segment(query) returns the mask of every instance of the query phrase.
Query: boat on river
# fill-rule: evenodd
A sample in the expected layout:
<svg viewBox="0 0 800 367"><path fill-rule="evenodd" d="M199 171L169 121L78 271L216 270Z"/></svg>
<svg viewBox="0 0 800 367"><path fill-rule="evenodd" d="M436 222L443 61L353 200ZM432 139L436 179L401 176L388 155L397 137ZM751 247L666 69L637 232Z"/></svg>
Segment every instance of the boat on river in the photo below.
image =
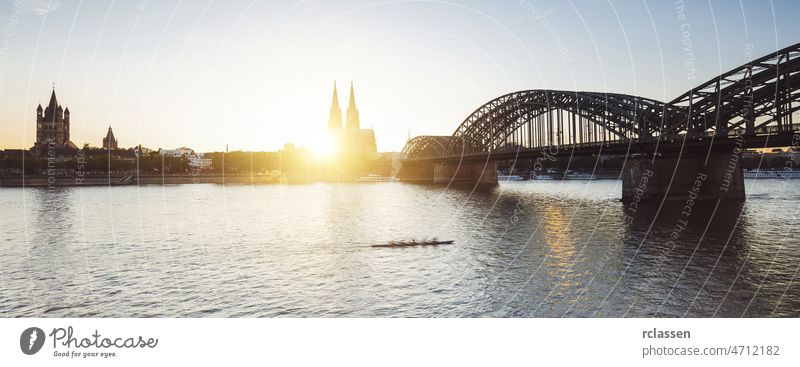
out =
<svg viewBox="0 0 800 367"><path fill-rule="evenodd" d="M776 170L772 171L764 170L745 170L743 173L743 177L746 179L800 179L800 171L794 170Z"/></svg>
<svg viewBox="0 0 800 367"><path fill-rule="evenodd" d="M394 177L390 177L373 174L369 174L368 176L363 176L358 178L359 183L360 182L393 182L398 181L400 180Z"/></svg>
<svg viewBox="0 0 800 367"><path fill-rule="evenodd" d="M504 182L511 181L523 181L524 177L517 175L498 175L497 179Z"/></svg>
<svg viewBox="0 0 800 367"><path fill-rule="evenodd" d="M432 240L428 240L418 241L414 240L410 241L391 241L387 243L383 244L379 244L371 245L371 247L387 247L391 248L396 247L404 247L427 246L434 246L438 245L451 244L455 242L452 240L438 240L434 239Z"/></svg>

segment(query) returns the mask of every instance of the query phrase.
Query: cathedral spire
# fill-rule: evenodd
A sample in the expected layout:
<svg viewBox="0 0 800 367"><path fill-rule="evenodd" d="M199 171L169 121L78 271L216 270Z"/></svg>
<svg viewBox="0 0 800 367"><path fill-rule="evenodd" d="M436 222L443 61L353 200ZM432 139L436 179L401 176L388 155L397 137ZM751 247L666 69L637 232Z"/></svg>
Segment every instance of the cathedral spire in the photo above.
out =
<svg viewBox="0 0 800 367"><path fill-rule="evenodd" d="M353 82L351 80L350 87L350 91L349 104L348 108L356 108L356 106L354 92Z"/></svg>
<svg viewBox="0 0 800 367"><path fill-rule="evenodd" d="M346 114L346 129L360 129L359 115L355 100L353 84L351 80L349 103Z"/></svg>
<svg viewBox="0 0 800 367"><path fill-rule="evenodd" d="M333 97L331 107L330 107L328 127L329 131L339 131L342 127L342 114L339 103L338 99L338 95L336 86L336 82L334 81Z"/></svg>
<svg viewBox="0 0 800 367"><path fill-rule="evenodd" d="M334 106L339 107L338 95L337 90L336 81L334 81L333 96L332 103L332 107Z"/></svg>

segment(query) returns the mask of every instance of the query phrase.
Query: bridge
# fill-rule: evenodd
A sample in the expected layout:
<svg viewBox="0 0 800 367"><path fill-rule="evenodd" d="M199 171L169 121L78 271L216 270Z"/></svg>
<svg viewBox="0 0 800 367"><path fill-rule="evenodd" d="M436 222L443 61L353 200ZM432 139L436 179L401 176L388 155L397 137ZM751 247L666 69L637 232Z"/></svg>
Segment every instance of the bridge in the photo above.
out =
<svg viewBox="0 0 800 367"><path fill-rule="evenodd" d="M655 201L663 199L712 198L743 200L745 196L740 154L743 149L794 146L800 145L800 126L793 123L793 115L800 107L798 100L800 84L800 42L754 60L718 76L667 102L625 94L550 90L523 90L498 97L475 109L450 136L418 136L408 141L402 151L402 166L396 176L405 182L497 184L497 161L535 160L534 169L541 167L541 160L592 155L625 155L623 174L623 201Z"/></svg>

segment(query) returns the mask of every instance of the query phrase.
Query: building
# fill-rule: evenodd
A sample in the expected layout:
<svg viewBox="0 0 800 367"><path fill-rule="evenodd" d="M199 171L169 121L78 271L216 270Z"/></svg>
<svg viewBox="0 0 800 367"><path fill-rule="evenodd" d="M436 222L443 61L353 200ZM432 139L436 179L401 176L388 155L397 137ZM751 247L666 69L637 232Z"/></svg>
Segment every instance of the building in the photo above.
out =
<svg viewBox="0 0 800 367"><path fill-rule="evenodd" d="M181 147L176 149L159 149L159 154L163 156L174 157L178 158L183 157L188 157L196 154L193 149L185 147Z"/></svg>
<svg viewBox="0 0 800 367"><path fill-rule="evenodd" d="M64 149L64 148L77 150L78 147L70 141L70 112L68 108L64 109L58 103L54 88L47 107L43 109L40 103L37 108L36 131L36 140L34 144L33 150L46 149Z"/></svg>
<svg viewBox="0 0 800 367"><path fill-rule="evenodd" d="M374 160L377 156L377 147L373 129L361 129L360 124L359 112L356 105L353 85L351 81L349 103L346 112L346 118L344 126L342 126L342 114L339 104L336 84L334 81L333 99L329 114L328 129L329 134L335 141L340 157L351 160Z"/></svg>
<svg viewBox="0 0 800 367"><path fill-rule="evenodd" d="M195 154L188 156L189 167L195 169L201 170L210 169L212 166L212 158L208 157L205 157L203 153L198 153L200 154Z"/></svg>
<svg viewBox="0 0 800 367"><path fill-rule="evenodd" d="M105 149L118 149L118 140L115 138L111 127L109 126L107 134L105 138L103 138L102 143L102 147Z"/></svg>
<svg viewBox="0 0 800 367"><path fill-rule="evenodd" d="M139 145L133 148L134 152L137 157L142 157L142 156L150 154L153 150L145 147L143 147L140 143Z"/></svg>
<svg viewBox="0 0 800 367"><path fill-rule="evenodd" d="M208 169L212 167L212 158L208 157L205 157L203 153L196 153L193 149L185 147L181 147L176 149L159 149L159 154L166 157L183 158L187 159L189 167L195 169Z"/></svg>

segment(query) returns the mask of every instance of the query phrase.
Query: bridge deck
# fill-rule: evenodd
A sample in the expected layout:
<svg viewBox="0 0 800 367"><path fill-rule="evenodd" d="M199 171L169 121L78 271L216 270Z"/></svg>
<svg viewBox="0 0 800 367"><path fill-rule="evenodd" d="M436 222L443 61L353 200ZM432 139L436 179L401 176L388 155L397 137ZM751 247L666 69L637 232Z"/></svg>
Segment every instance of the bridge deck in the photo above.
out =
<svg viewBox="0 0 800 367"><path fill-rule="evenodd" d="M511 150L501 150L486 152L467 152L459 154L436 157L428 157L403 160L403 164L413 165L419 164L513 160L558 157L603 155L664 154L674 154L680 152L694 152L699 150L718 149L730 149L737 144L737 139L741 138L739 145L740 149L783 147L800 144L800 131L785 131L746 135L739 135L733 132L727 136L711 136L695 137L682 135L669 138L628 141L619 140L606 142L575 144L532 148L521 147Z"/></svg>

